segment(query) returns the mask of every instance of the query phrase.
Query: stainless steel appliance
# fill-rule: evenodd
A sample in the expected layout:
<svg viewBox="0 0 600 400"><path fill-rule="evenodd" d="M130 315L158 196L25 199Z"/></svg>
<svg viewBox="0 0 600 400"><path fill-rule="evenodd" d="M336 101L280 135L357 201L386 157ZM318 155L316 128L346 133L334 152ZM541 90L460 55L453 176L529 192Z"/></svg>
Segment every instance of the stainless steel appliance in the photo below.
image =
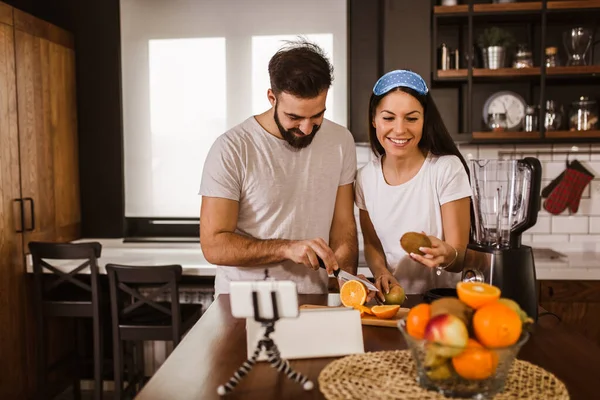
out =
<svg viewBox="0 0 600 400"><path fill-rule="evenodd" d="M472 160L470 164L470 175L473 194L474 228L472 234L472 242L467 246L462 277L462 281L479 281L488 283L500 288L503 296L515 300L533 319L537 321L537 302L535 268L532 248L521 244L521 237L524 231L535 225L540 207L541 165L537 158L526 158L522 160Z"/></svg>

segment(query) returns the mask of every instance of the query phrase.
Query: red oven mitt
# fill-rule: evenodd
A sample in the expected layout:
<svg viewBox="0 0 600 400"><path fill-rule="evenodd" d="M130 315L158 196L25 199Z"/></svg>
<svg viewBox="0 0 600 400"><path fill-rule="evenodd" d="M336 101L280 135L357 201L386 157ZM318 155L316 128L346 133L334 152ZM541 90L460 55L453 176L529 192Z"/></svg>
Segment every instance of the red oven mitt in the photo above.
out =
<svg viewBox="0 0 600 400"><path fill-rule="evenodd" d="M552 191L544 203L544 207L549 213L557 215L561 213L568 207L573 213L577 212L583 191L594 177L584 166L575 159L569 166L565 172L563 178Z"/></svg>

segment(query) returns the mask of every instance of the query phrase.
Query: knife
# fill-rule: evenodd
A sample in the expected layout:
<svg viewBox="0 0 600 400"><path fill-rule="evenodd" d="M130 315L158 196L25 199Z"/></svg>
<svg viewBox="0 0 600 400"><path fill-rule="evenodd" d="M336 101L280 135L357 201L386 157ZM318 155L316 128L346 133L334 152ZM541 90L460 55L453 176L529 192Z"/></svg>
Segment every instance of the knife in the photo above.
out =
<svg viewBox="0 0 600 400"><path fill-rule="evenodd" d="M338 270L334 270L333 275L337 278L347 281L353 280L358 281L364 284L368 289L372 291L379 292L379 289L373 284L369 281L365 279L360 278L345 271L340 268L336 269ZM322 259L318 255L317 257L318 261L321 268L326 269L325 265Z"/></svg>

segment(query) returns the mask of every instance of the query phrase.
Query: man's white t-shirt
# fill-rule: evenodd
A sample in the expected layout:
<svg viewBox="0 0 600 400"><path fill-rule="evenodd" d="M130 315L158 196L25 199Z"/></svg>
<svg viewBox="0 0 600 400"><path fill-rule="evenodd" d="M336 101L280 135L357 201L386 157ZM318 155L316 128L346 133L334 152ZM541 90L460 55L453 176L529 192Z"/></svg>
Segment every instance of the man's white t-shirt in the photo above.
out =
<svg viewBox="0 0 600 400"><path fill-rule="evenodd" d="M259 239L277 239L300 240L322 238L328 243L338 187L353 183L356 173L356 152L353 137L346 128L325 119L310 146L300 150L294 150L285 141L270 134L258 123L253 116L221 135L212 146L205 162L200 191L201 196L224 198L239 201L239 213L236 233ZM217 266L215 281L215 294L229 293L229 282L241 280L255 280L264 278L264 268L269 267L269 276L279 280L296 281L299 293L327 293L327 272L323 269L316 271L288 260L281 263L251 267Z"/></svg>
<svg viewBox="0 0 600 400"><path fill-rule="evenodd" d="M472 193L466 172L459 158L455 156L434 156L429 154L418 173L409 181L400 185L391 186L384 179L380 157L373 160L358 171L355 187L355 200L358 207L367 211L384 250L388 269L397 279L407 293L418 294L435 287L453 287L460 280L460 273L443 272L438 276L435 269L427 267L411 259L400 245L400 239L405 232L423 232L444 240L441 211L443 204L466 197L470 197Z"/></svg>

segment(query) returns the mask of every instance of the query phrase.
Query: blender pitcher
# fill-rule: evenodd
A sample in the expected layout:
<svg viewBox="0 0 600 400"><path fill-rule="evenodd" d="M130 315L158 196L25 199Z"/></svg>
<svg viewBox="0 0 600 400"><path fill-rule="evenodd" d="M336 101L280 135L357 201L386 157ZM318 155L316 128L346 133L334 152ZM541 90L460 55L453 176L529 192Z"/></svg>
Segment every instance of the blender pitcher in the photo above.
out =
<svg viewBox="0 0 600 400"><path fill-rule="evenodd" d="M502 296L516 301L525 312L536 321L537 317L538 298L536 291L536 281L535 264L532 247L521 244L521 237L524 231L535 225L540 205L541 173L541 163L535 158L526 158L522 160L472 160L470 166L470 174L473 193L472 197L474 224L471 243L467 245L463 266L462 281L483 282L499 287L502 292Z"/></svg>
<svg viewBox="0 0 600 400"><path fill-rule="evenodd" d="M473 191L474 223L474 242L484 247L492 247L499 248L520 246L520 238L522 233L536 223L540 200L539 191L535 192L533 182L533 173L539 174L541 167L538 160L533 158L527 158L523 160L471 160L471 183Z"/></svg>

